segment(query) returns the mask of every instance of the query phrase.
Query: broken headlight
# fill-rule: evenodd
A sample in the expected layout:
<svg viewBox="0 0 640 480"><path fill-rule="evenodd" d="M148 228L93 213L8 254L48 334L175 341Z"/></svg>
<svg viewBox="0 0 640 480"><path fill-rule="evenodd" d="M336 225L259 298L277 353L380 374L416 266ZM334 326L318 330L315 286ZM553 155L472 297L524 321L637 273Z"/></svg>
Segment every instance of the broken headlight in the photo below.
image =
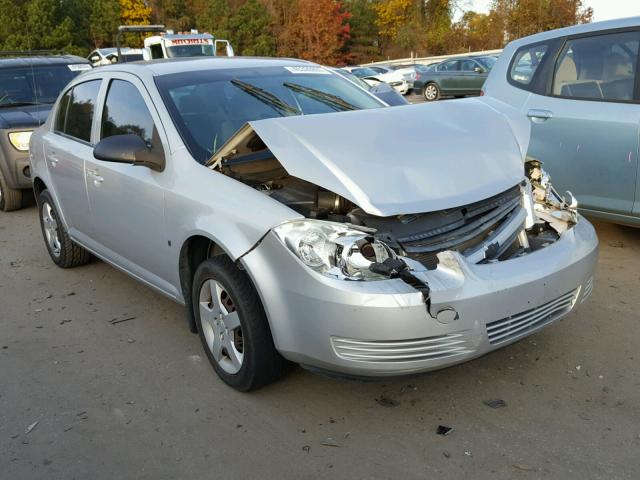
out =
<svg viewBox="0 0 640 480"><path fill-rule="evenodd" d="M368 233L360 231L343 224L316 220L303 220L285 223L275 228L274 232L289 249L294 254L307 266L317 272L329 277L350 280L380 280L390 278L371 271L370 266L384 261L395 256L394 252L385 244L375 239Z"/></svg>

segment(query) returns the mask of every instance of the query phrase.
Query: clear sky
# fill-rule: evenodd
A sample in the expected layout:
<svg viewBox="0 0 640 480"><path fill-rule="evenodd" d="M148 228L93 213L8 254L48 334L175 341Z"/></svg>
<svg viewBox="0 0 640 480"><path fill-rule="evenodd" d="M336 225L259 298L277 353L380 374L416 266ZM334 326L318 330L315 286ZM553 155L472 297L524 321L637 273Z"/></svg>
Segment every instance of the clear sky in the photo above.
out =
<svg viewBox="0 0 640 480"><path fill-rule="evenodd" d="M636 16L640 16L640 0L583 0L584 5L594 8L594 21L599 21L617 18ZM460 5L464 10L473 9L482 12L487 12L492 0L462 0Z"/></svg>

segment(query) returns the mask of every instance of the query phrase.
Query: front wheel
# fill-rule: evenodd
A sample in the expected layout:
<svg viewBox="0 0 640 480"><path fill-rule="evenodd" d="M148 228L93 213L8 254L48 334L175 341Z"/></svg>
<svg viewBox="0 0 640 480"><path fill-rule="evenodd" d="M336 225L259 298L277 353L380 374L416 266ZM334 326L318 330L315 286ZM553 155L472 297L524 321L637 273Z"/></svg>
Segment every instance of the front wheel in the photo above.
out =
<svg viewBox="0 0 640 480"><path fill-rule="evenodd" d="M225 383L240 391L250 391L274 382L286 372L288 363L276 350L264 309L257 292L245 272L241 270L226 256L219 256L205 261L198 267L194 277L192 302L199 335L207 357L218 375Z"/></svg>
<svg viewBox="0 0 640 480"><path fill-rule="evenodd" d="M424 97L427 102L438 100L440 97L440 90L437 84L433 83L429 83L424 87L423 94Z"/></svg>

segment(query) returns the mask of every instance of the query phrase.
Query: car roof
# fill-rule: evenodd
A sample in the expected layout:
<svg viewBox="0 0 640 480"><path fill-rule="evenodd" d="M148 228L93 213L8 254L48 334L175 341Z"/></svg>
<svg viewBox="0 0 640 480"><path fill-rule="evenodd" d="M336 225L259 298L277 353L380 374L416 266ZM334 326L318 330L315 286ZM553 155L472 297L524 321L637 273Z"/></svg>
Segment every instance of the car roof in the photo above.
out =
<svg viewBox="0 0 640 480"><path fill-rule="evenodd" d="M87 59L73 55L36 55L30 56L0 57L0 68L39 66L54 65L81 64L86 64L90 63Z"/></svg>
<svg viewBox="0 0 640 480"><path fill-rule="evenodd" d="M640 26L640 16L631 17L597 22L577 25L544 32L536 34L513 41L512 44L516 46L523 44L528 44L551 39L561 37L605 30L620 28L635 27Z"/></svg>
<svg viewBox="0 0 640 480"><path fill-rule="evenodd" d="M240 57L189 57L122 63L102 67L98 70L106 73L110 71L128 72L139 75L162 76L177 73L221 69L247 68L301 66L320 66L309 61L281 58L251 57L238 56Z"/></svg>

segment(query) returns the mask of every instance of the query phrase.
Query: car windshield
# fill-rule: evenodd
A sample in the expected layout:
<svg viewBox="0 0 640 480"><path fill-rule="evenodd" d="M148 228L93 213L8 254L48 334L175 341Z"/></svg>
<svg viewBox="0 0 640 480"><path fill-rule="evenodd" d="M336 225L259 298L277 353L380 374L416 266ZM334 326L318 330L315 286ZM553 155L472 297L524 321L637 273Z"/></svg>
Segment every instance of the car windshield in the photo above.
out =
<svg viewBox="0 0 640 480"><path fill-rule="evenodd" d="M128 54L128 53L122 55L122 62L125 63L129 62L142 61L143 59L143 55L141 54Z"/></svg>
<svg viewBox="0 0 640 480"><path fill-rule="evenodd" d="M365 77L374 76L378 75L379 72L376 71L371 68L367 67L363 67L365 68L358 68L351 70L351 74L352 73L357 76L362 78Z"/></svg>
<svg viewBox="0 0 640 480"><path fill-rule="evenodd" d="M0 68L0 108L12 106L47 104L54 103L58 95L65 85L75 77L87 65L53 65L26 67Z"/></svg>
<svg viewBox="0 0 640 480"><path fill-rule="evenodd" d="M192 45L175 45L166 47L168 58L181 57L213 56L215 56L214 47L212 44L194 44Z"/></svg>
<svg viewBox="0 0 640 480"><path fill-rule="evenodd" d="M481 64L488 72L492 69L496 62L496 58L494 57L476 57L475 60Z"/></svg>
<svg viewBox="0 0 640 480"><path fill-rule="evenodd" d="M275 117L324 113L357 109L376 108L383 106L380 102L349 81L320 67L297 67L275 67L245 68L178 73L156 77L155 81L174 122L191 153L198 162L204 163L240 128L247 122Z"/></svg>

